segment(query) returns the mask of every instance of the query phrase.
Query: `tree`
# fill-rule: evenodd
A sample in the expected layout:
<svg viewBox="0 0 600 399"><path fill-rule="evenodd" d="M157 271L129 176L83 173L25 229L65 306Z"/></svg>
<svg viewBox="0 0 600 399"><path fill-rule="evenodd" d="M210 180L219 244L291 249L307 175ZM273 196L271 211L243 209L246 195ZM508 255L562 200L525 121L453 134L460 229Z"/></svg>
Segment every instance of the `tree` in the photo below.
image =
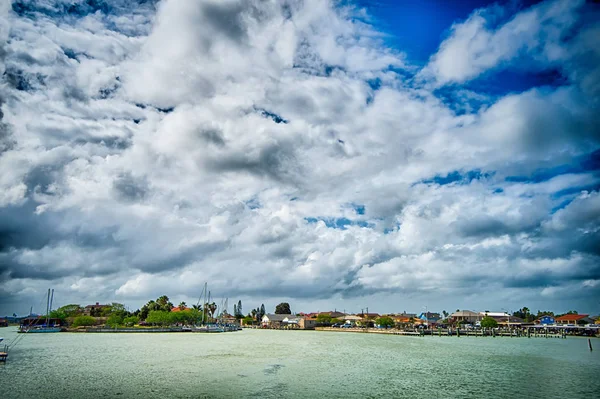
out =
<svg viewBox="0 0 600 399"><path fill-rule="evenodd" d="M442 313L444 317L445 320L448 316L449 314L447 311L443 310Z"/></svg>
<svg viewBox="0 0 600 399"><path fill-rule="evenodd" d="M542 311L538 310L536 317L539 318L543 316L554 316L554 312L550 311Z"/></svg>
<svg viewBox="0 0 600 399"><path fill-rule="evenodd" d="M65 314L66 317L75 317L79 315L83 312L83 308L80 305L76 304L69 304L56 309L57 312Z"/></svg>
<svg viewBox="0 0 600 399"><path fill-rule="evenodd" d="M178 306L178 307L180 310L184 310L187 309L187 306L185 301L182 301Z"/></svg>
<svg viewBox="0 0 600 399"><path fill-rule="evenodd" d="M247 316L242 319L242 324L246 325L250 325L254 322L254 318L250 316Z"/></svg>
<svg viewBox="0 0 600 399"><path fill-rule="evenodd" d="M164 326L171 324L172 318L170 315L170 312L168 312L160 310L152 310L154 311L150 311L146 320L149 324Z"/></svg>
<svg viewBox="0 0 600 399"><path fill-rule="evenodd" d="M75 327L84 326L93 326L95 323L95 319L94 317L82 315L75 318L72 325Z"/></svg>
<svg viewBox="0 0 600 399"><path fill-rule="evenodd" d="M498 325L498 323L494 318L487 316L483 318L480 323L481 327L486 328L496 328Z"/></svg>
<svg viewBox="0 0 600 399"><path fill-rule="evenodd" d="M111 327L115 328L123 323L124 318L119 314L117 313L112 313L108 318L106 324Z"/></svg>
<svg viewBox="0 0 600 399"><path fill-rule="evenodd" d="M266 310L264 304L261 304L260 311L259 321L262 320L262 319L266 313Z"/></svg>
<svg viewBox="0 0 600 399"><path fill-rule="evenodd" d="M289 303L284 302L279 304L278 304L275 309L275 314L291 314L291 311Z"/></svg>
<svg viewBox="0 0 600 399"><path fill-rule="evenodd" d="M394 326L394 321L391 317L385 316L377 319L376 322L380 327L386 328L390 328Z"/></svg>
<svg viewBox="0 0 600 399"><path fill-rule="evenodd" d="M321 324L322 325L330 325L332 321L332 317L330 315L326 314L319 314L316 319L317 323ZM285 313L283 314L287 314L289 313Z"/></svg>
<svg viewBox="0 0 600 399"><path fill-rule="evenodd" d="M168 312L170 312L174 306L173 305L169 300L168 296L164 295L162 295L155 301L157 302L161 310Z"/></svg>
<svg viewBox="0 0 600 399"><path fill-rule="evenodd" d="M123 323L125 326L130 327L131 327L139 323L139 318L136 316L130 316L125 318L124 317Z"/></svg>
<svg viewBox="0 0 600 399"><path fill-rule="evenodd" d="M243 311L242 304L241 300L239 300L236 308L234 304L234 310L235 308L237 312L235 315L236 319L238 319L238 320L243 318Z"/></svg>
<svg viewBox="0 0 600 399"><path fill-rule="evenodd" d="M211 302L213 303L207 305L207 308L210 314L211 318L214 318L214 315L217 309L217 306L215 302Z"/></svg>

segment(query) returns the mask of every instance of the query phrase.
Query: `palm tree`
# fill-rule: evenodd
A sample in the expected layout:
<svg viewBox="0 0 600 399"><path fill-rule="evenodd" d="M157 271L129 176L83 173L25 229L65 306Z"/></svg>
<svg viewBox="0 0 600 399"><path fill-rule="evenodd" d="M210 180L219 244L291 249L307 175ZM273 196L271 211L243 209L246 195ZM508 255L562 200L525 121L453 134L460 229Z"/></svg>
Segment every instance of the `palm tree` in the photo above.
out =
<svg viewBox="0 0 600 399"><path fill-rule="evenodd" d="M180 310L183 310L187 309L187 306L185 301L182 301L178 306Z"/></svg>
<svg viewBox="0 0 600 399"><path fill-rule="evenodd" d="M208 309L210 313L212 319L213 318L214 318L215 311L217 310L217 306L215 302L212 302L212 303L208 305Z"/></svg>

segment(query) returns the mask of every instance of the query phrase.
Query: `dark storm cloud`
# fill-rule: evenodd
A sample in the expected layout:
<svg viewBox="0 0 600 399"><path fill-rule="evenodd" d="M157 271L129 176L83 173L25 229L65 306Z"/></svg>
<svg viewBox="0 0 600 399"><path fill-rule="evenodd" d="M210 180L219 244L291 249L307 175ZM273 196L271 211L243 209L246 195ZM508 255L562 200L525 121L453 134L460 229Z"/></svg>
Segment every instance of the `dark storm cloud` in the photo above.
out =
<svg viewBox="0 0 600 399"><path fill-rule="evenodd" d="M297 181L302 169L297 161L295 151L291 143L283 142L264 147L261 149L257 156L243 155L224 155L214 158L207 162L207 167L215 171L230 172L245 172L259 176L266 176L278 181L288 183L293 183Z"/></svg>
<svg viewBox="0 0 600 399"><path fill-rule="evenodd" d="M224 147L226 143L221 131L216 129L206 129L199 132L200 137L209 143L213 144L218 147Z"/></svg>
<svg viewBox="0 0 600 399"><path fill-rule="evenodd" d="M143 201L150 190L148 182L145 178L135 178L129 173L124 173L117 177L113 182L113 187L116 191L119 197L127 201Z"/></svg>
<svg viewBox="0 0 600 399"><path fill-rule="evenodd" d="M242 1L242 3L238 2L225 2L223 3L208 3L203 5L202 10L206 18L206 20L216 32L223 34L231 40L239 44L246 40L247 34L242 14L246 7Z"/></svg>

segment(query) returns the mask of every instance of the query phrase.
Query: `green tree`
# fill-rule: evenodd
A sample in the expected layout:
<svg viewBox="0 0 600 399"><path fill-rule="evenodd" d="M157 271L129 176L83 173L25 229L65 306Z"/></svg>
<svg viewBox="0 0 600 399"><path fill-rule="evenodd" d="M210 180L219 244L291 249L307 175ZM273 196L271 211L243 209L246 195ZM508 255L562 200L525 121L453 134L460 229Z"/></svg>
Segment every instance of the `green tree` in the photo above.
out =
<svg viewBox="0 0 600 399"><path fill-rule="evenodd" d="M278 304L275 309L275 314L291 314L291 311L289 303L285 302Z"/></svg>
<svg viewBox="0 0 600 399"><path fill-rule="evenodd" d="M332 322L332 318L330 315L326 314L319 314L316 319L317 323L321 324L322 325L330 325ZM287 314L289 313L285 313L283 314Z"/></svg>
<svg viewBox="0 0 600 399"><path fill-rule="evenodd" d="M448 316L449 314L447 311L443 310L442 313L444 317L445 320Z"/></svg>
<svg viewBox="0 0 600 399"><path fill-rule="evenodd" d="M111 327L115 328L122 324L124 319L120 314L115 312L108 317L106 324Z"/></svg>
<svg viewBox="0 0 600 399"><path fill-rule="evenodd" d="M554 317L554 312L550 311L542 311L538 310L536 317L537 318L539 318L546 315Z"/></svg>
<svg viewBox="0 0 600 399"><path fill-rule="evenodd" d="M92 326L94 325L96 321L94 317L82 315L75 318L72 324L73 327L86 326Z"/></svg>
<svg viewBox="0 0 600 399"><path fill-rule="evenodd" d="M383 317L381 317L376 320L376 324L384 328L390 328L394 326L394 321L391 317L385 316Z"/></svg>
<svg viewBox="0 0 600 399"><path fill-rule="evenodd" d="M237 313L235 315L236 319L238 319L238 320L243 318L243 313L242 302L243 301L239 300L236 308L234 305L234 308Z"/></svg>
<svg viewBox="0 0 600 399"><path fill-rule="evenodd" d="M168 296L164 295L161 295L156 301L156 302L159 306L162 311L170 312L174 306L173 305L169 300Z"/></svg>
<svg viewBox="0 0 600 399"><path fill-rule="evenodd" d="M178 307L180 310L184 310L188 308L187 307L186 302L183 301L179 303Z"/></svg>
<svg viewBox="0 0 600 399"><path fill-rule="evenodd" d="M58 309L50 312L49 315L50 318L55 319L66 320L67 316L68 317L66 313L63 311L59 309Z"/></svg>
<svg viewBox="0 0 600 399"><path fill-rule="evenodd" d="M253 324L254 320L254 318L250 316L247 316L242 319L242 324L247 325L249 325Z"/></svg>
<svg viewBox="0 0 600 399"><path fill-rule="evenodd" d="M66 315L66 317L75 317L79 315L83 312L84 308L77 304L70 304L61 307L56 310L57 312L62 313Z"/></svg>
<svg viewBox="0 0 600 399"><path fill-rule="evenodd" d="M146 320L150 324L155 325L166 326L171 324L172 319L171 312L168 312L160 310L154 310L150 311Z"/></svg>
<svg viewBox="0 0 600 399"><path fill-rule="evenodd" d="M259 321L261 321L264 315L266 315L266 310L264 304L261 304L259 317Z"/></svg>
<svg viewBox="0 0 600 399"><path fill-rule="evenodd" d="M131 327L139 323L139 318L136 316L128 316L123 319L123 324L128 327Z"/></svg>
<svg viewBox="0 0 600 399"><path fill-rule="evenodd" d="M483 318L480 323L481 327L486 328L496 328L498 325L498 323L494 318L487 316Z"/></svg>

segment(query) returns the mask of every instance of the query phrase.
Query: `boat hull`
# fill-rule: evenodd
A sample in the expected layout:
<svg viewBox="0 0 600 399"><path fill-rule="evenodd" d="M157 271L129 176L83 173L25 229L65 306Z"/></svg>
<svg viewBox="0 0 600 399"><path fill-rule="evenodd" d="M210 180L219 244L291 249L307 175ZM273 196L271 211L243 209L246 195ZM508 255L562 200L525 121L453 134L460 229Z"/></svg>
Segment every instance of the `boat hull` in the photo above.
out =
<svg viewBox="0 0 600 399"><path fill-rule="evenodd" d="M51 327L47 328L33 329L23 330L19 332L26 333L56 333L61 331L61 328L59 327Z"/></svg>

